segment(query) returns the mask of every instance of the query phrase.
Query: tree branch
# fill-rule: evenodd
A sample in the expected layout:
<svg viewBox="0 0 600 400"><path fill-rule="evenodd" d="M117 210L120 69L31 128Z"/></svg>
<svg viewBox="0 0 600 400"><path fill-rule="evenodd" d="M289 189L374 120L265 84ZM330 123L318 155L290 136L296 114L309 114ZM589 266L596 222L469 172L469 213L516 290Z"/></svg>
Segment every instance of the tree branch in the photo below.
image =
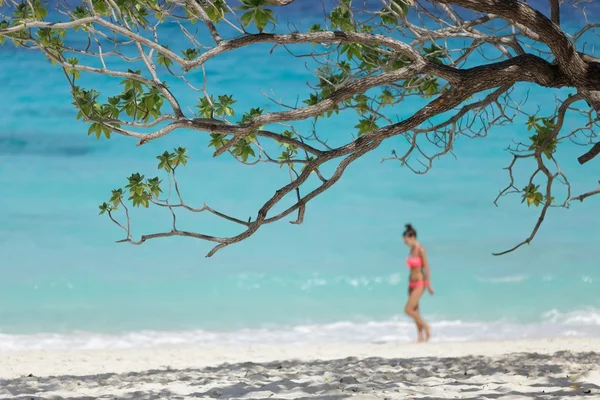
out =
<svg viewBox="0 0 600 400"><path fill-rule="evenodd" d="M515 84L522 81L550 88L571 88L577 93L563 102L551 118L544 118L531 143L519 143L509 170L510 183L493 203L506 194L524 192L516 188L512 168L523 159L535 159L538 167L528 180L531 186L538 178L546 178L545 196L535 187L535 205L542 205L540 216L528 238L504 254L533 241L552 203L552 185L558 181L568 185L567 204L600 193L593 191L571 198L570 184L554 158L554 146L566 137L573 141L581 131L592 148L578 160L582 165L600 153L591 109L586 127L572 130L562 138L558 135L571 104L584 98L593 110L600 111L600 60L591 52L578 52L576 44L600 24L589 24L571 37L560 28L561 0L549 0L550 18L520 0L435 0L407 3L412 7L408 14L384 0L384 10L365 1L362 12L339 1L325 23L303 34L293 25L291 33L264 33L276 20L277 7L291 4L295 0L266 0L271 6L261 6L241 17L228 1L175 0L167 3L150 1L130 9L113 0L98 3L87 0L76 11L62 1L58 15L73 19L65 23L33 20L44 14L34 2L26 3L32 14L19 10L0 25L0 37L46 54L49 59L62 67L68 79L80 118L91 124L88 132L109 137L111 132L138 139L138 146L179 130L209 132L214 157L227 153L243 164L271 163L288 169L290 182L268 195L254 218L236 218L205 205L196 208L184 202L174 170L187 162L184 148L159 155L159 168L169 175L169 195L160 198L160 181L133 174L125 188L113 191L111 200L101 206L101 212L126 233L125 243L142 244L149 240L171 236L187 236L209 241L216 245L207 255L252 236L262 226L298 214L290 223L301 224L306 216L308 202L333 186L352 163L380 146L388 137L401 136L405 145L392 157L416 173L426 173L438 158L451 152L457 136L474 138L486 136L492 127L514 123L523 103L510 97ZM234 123L240 112L233 95L211 92L206 71L211 60L238 49L267 44L282 48L295 59L311 59L303 65L314 70L315 81L307 83L312 95L289 105L263 92L275 109L254 107ZM134 207L154 205L171 213L172 223L169 231L142 235L138 241L133 240L129 210L122 199L129 193ZM220 237L177 229L178 212L206 213L241 229L235 235ZM124 79L125 88L112 96L76 87L76 81L84 72ZM324 118L337 116L345 121L356 118L358 123L345 141L339 131L324 138L317 134L318 122ZM168 85L174 80L184 83L193 91L192 104L181 104ZM166 39L161 28L167 23L179 27L183 41ZM405 113L414 97L427 103L411 115ZM484 14L467 20L456 5ZM196 31L188 31L185 18L203 21ZM218 30L223 24L233 28L228 37L222 37ZM297 130L292 122L309 121L310 127ZM202 43L203 32L209 34L210 47ZM123 211L126 223L115 216L117 208ZM161 17L155 20L146 19L154 12ZM529 121L535 124L540 120L535 113ZM279 124L285 131L279 134L273 124ZM132 72L141 64L145 73ZM174 112L161 109L168 102ZM162 40L167 40L177 50L171 50ZM189 72L197 67L202 70L197 75Z"/></svg>
<svg viewBox="0 0 600 400"><path fill-rule="evenodd" d="M600 189L598 189L580 195L578 196L573 197L569 199L568 198L568 202L578 201L582 202L587 198L595 195L600 194Z"/></svg>
<svg viewBox="0 0 600 400"><path fill-rule="evenodd" d="M588 71L587 65L576 52L574 47L569 39L562 31L559 26L548 19L540 12L524 2L516 0L435 0L440 3L455 4L477 11L485 13L492 13L508 21L520 24L535 32L545 44L549 47L556 58L564 73L568 72L572 78L573 86L577 86L577 79L585 77Z"/></svg>
<svg viewBox="0 0 600 400"><path fill-rule="evenodd" d="M535 149L535 153L525 157L534 157L537 162L537 168L530 180L529 185L533 185L533 179L540 170L547 178L544 204L537 221L530 235L524 240L513 247L505 251L497 253L493 253L494 256L504 255L514 251L526 244L529 244L534 239L544 220L548 210L554 201L552 194L552 186L555 179L561 175L560 173L551 173L545 164L543 159L545 151L558 136L563 126L566 114L572 104L582 99L582 95L575 95L568 98L562 103L557 112L557 118L552 133L548 135L542 143ZM510 174L511 182L505 191L514 186L514 179L512 175L512 169L516 161L520 157L515 157L508 169Z"/></svg>
<svg viewBox="0 0 600 400"><path fill-rule="evenodd" d="M550 5L551 11L551 21L558 26L560 26L560 0L548 0Z"/></svg>
<svg viewBox="0 0 600 400"><path fill-rule="evenodd" d="M600 154L600 142L594 145L591 149L577 159L580 164L582 165L588 162L593 159Z"/></svg>

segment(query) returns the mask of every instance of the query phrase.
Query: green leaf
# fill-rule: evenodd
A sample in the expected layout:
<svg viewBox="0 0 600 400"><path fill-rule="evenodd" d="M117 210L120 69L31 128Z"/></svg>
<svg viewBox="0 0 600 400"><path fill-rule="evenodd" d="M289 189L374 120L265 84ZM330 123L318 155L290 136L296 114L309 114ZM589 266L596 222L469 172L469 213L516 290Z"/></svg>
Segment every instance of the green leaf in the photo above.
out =
<svg viewBox="0 0 600 400"><path fill-rule="evenodd" d="M120 84L125 86L124 91L126 93L130 91L132 92L130 96L135 96L136 93L140 93L143 92L143 88L142 83L137 80L128 78L120 82ZM141 70L134 71L129 69L128 73L137 75L141 75Z"/></svg>
<svg viewBox="0 0 600 400"><path fill-rule="evenodd" d="M536 124L537 118L534 116L529 116L526 124L527 126L527 130L531 130Z"/></svg>
<svg viewBox="0 0 600 400"><path fill-rule="evenodd" d="M310 162L314 161L316 159L312 156L308 156L306 160L308 163L302 166L301 171L304 171ZM313 171L311 171L311 174L315 172Z"/></svg>
<svg viewBox="0 0 600 400"><path fill-rule="evenodd" d="M354 106L358 113L360 114L364 114L370 110L368 103L369 97L364 94L358 94L352 99L354 102Z"/></svg>
<svg viewBox="0 0 600 400"><path fill-rule="evenodd" d="M76 19L80 19L88 17L90 15L86 8L82 6L76 6L74 12L73 10L73 15L75 18ZM78 27L74 28L77 30Z"/></svg>
<svg viewBox="0 0 600 400"><path fill-rule="evenodd" d="M322 32L323 30L320 24L312 24L308 30L309 34L310 33Z"/></svg>
<svg viewBox="0 0 600 400"><path fill-rule="evenodd" d="M222 146L226 144L229 140L225 139L225 135L212 133L211 135L210 133L211 140L208 146L213 148L214 146L215 150L219 150Z"/></svg>
<svg viewBox="0 0 600 400"><path fill-rule="evenodd" d="M382 8L380 12L380 17L383 24L388 25L398 25L398 20L395 14L388 9L386 8Z"/></svg>
<svg viewBox="0 0 600 400"><path fill-rule="evenodd" d="M107 212L112 211L108 204L105 202L99 206L100 211L98 215L102 215L106 213Z"/></svg>
<svg viewBox="0 0 600 400"><path fill-rule="evenodd" d="M255 15L254 19L255 21L255 25L259 32L262 32L266 26L268 22L268 17L266 13L261 12L257 12Z"/></svg>
<svg viewBox="0 0 600 400"><path fill-rule="evenodd" d="M529 208L532 204L537 207L545 201L545 197L539 190L539 185L530 184L524 188L523 187L522 203L526 201Z"/></svg>
<svg viewBox="0 0 600 400"><path fill-rule="evenodd" d="M252 12L248 12L244 14L243 14L240 19L243 25L246 26L250 25L252 22L254 18L254 13Z"/></svg>
<svg viewBox="0 0 600 400"><path fill-rule="evenodd" d="M253 22L258 31L261 33L269 22L276 23L271 9L265 7L268 3L264 0L241 0L242 5L234 9L246 11L241 17L240 20L245 28Z"/></svg>
<svg viewBox="0 0 600 400"><path fill-rule="evenodd" d="M258 108L251 108L248 112L243 115L241 121L239 121L243 124L247 124L250 123L253 119L260 115L262 115L263 111L261 108L257 107ZM263 127L259 127L260 130Z"/></svg>
<svg viewBox="0 0 600 400"><path fill-rule="evenodd" d="M419 90L421 93L425 98L429 98L437 94L439 94L439 83L437 79L437 78L432 77L432 78L427 79L423 82L419 88Z"/></svg>
<svg viewBox="0 0 600 400"><path fill-rule="evenodd" d="M157 177L153 177L155 178L148 178L147 181L148 188L150 195L156 198L158 198L162 192L162 190L160 187L161 182L163 182Z"/></svg>
<svg viewBox="0 0 600 400"><path fill-rule="evenodd" d="M164 153L156 157L159 160L158 169L163 169L167 172L171 172L172 170L172 161L171 161L175 156L175 154L165 151Z"/></svg>
<svg viewBox="0 0 600 400"><path fill-rule="evenodd" d="M224 0L213 0L204 7L207 14L210 20L214 22L218 22L223 19L225 15L228 11L227 6Z"/></svg>
<svg viewBox="0 0 600 400"><path fill-rule="evenodd" d="M191 10L187 8L185 8L185 19L191 23L194 24L198 21L195 10Z"/></svg>
<svg viewBox="0 0 600 400"><path fill-rule="evenodd" d="M79 78L80 77L80 73L77 69L71 68L65 68L65 72L73 77L74 80ZM79 60L75 57L73 57L67 59L67 63L73 66L75 66L79 64Z"/></svg>
<svg viewBox="0 0 600 400"><path fill-rule="evenodd" d="M182 51L183 56L188 60L193 60L198 57L199 53L200 52L196 49L189 48L187 49Z"/></svg>
<svg viewBox="0 0 600 400"><path fill-rule="evenodd" d="M214 108L213 106L215 102L211 95L209 98L205 96L198 99L198 100L200 104L198 106L194 106L199 109L199 115L204 118L212 118L213 116Z"/></svg>
<svg viewBox="0 0 600 400"><path fill-rule="evenodd" d="M381 103L384 104L391 104L393 103L395 99L393 93L388 89L384 89L379 97Z"/></svg>
<svg viewBox="0 0 600 400"><path fill-rule="evenodd" d="M529 131L533 127L536 133L529 137L532 143L529 148L531 150L539 151L543 145L542 153L549 159L551 159L557 148L558 142L556 135L554 135L555 122L554 118L549 118L529 117L527 123ZM541 121L541 125L537 123Z"/></svg>
<svg viewBox="0 0 600 400"><path fill-rule="evenodd" d="M99 123L93 122L88 129L88 135L95 134L96 138L98 139L101 137L102 133L102 125Z"/></svg>
<svg viewBox="0 0 600 400"><path fill-rule="evenodd" d="M439 64L443 64L442 59L443 59L447 57L445 53L443 52L443 48L438 45L437 43L433 42L430 47L426 47L422 49L425 53L425 57L430 60Z"/></svg>
<svg viewBox="0 0 600 400"><path fill-rule="evenodd" d="M94 10L99 14L105 16L109 14L110 12L104 0L92 0L92 3L94 7Z"/></svg>
<svg viewBox="0 0 600 400"><path fill-rule="evenodd" d="M255 153L252 147L250 146L246 146L243 150L241 156L243 161L246 162L249 156L255 157Z"/></svg>
<svg viewBox="0 0 600 400"><path fill-rule="evenodd" d="M236 103L232 96L228 95L218 95L218 102L214 104L214 110L217 115L222 116L234 116L235 112L231 106Z"/></svg>
<svg viewBox="0 0 600 400"><path fill-rule="evenodd" d="M391 5L390 5L392 10L397 13L404 15L408 14L408 2L405 0L392 0Z"/></svg>
<svg viewBox="0 0 600 400"><path fill-rule="evenodd" d="M346 54L348 60L352 60L354 58L361 60L363 58L362 55L362 51L363 47L361 44L355 43L349 43L341 46L341 50L340 53L342 54Z"/></svg>
<svg viewBox="0 0 600 400"><path fill-rule="evenodd" d="M377 117L373 115L369 116L369 117L361 119L357 125L354 127L358 129L358 136L360 136L369 132L371 132L377 129L378 129L378 125L376 123Z"/></svg>
<svg viewBox="0 0 600 400"><path fill-rule="evenodd" d="M172 60L161 53L157 53L157 64L162 66L169 67L173 64L173 61ZM170 48L166 45L163 45L164 48L168 49Z"/></svg>
<svg viewBox="0 0 600 400"><path fill-rule="evenodd" d="M175 153L174 152L173 163L176 166L181 165L185 166L187 163L188 158L189 160L189 156L187 156L187 149L182 147L181 147L174 149Z"/></svg>
<svg viewBox="0 0 600 400"><path fill-rule="evenodd" d="M320 97L318 93L312 93L309 95L309 99L303 101L303 103L309 106L311 106L315 105L319 102L321 101Z"/></svg>
<svg viewBox="0 0 600 400"><path fill-rule="evenodd" d="M339 5L332 10L328 17L331 23L331 27L338 30L345 31L355 31L354 22L352 17L351 6L351 0L340 0Z"/></svg>
<svg viewBox="0 0 600 400"><path fill-rule="evenodd" d="M122 200L123 196L123 192L122 189L114 189L116 190L112 190L111 196L109 200L109 202L113 204L112 205L113 209L117 209Z"/></svg>
<svg viewBox="0 0 600 400"><path fill-rule="evenodd" d="M291 159L291 154L289 150L287 148L286 150L282 152L278 158L278 160L283 161L281 162L290 161ZM280 168L284 166L285 164L281 163L283 164L280 164Z"/></svg>
<svg viewBox="0 0 600 400"><path fill-rule="evenodd" d="M7 21L3 20L1 21L0 22L0 30L6 29L9 27L9 23ZM0 36L0 45L3 45L5 41L5 36L1 35Z"/></svg>

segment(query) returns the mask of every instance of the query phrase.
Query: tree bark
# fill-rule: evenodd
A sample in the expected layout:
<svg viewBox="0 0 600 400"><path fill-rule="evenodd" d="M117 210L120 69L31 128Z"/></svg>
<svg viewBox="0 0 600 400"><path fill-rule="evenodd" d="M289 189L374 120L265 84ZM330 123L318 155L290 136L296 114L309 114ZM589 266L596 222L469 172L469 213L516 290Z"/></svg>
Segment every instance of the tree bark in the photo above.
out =
<svg viewBox="0 0 600 400"><path fill-rule="evenodd" d="M552 22L558 26L560 26L560 7L559 0L549 0L551 11L551 18Z"/></svg>

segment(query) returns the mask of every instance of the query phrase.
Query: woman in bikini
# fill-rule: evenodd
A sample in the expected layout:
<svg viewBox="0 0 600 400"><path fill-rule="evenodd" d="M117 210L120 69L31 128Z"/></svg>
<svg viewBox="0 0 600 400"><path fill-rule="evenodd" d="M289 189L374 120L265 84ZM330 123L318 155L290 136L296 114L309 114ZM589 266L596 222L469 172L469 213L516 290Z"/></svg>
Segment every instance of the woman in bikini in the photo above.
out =
<svg viewBox="0 0 600 400"><path fill-rule="evenodd" d="M425 250L421 244L417 241L417 233L411 224L407 224L403 236L404 242L411 249L407 261L407 266L410 270L409 285L409 298L405 308L405 313L411 317L415 322L418 333L418 342L423 342L429 340L430 336L430 327L422 318L419 312L419 301L426 288L432 296L434 292L431 286L430 277L430 269Z"/></svg>

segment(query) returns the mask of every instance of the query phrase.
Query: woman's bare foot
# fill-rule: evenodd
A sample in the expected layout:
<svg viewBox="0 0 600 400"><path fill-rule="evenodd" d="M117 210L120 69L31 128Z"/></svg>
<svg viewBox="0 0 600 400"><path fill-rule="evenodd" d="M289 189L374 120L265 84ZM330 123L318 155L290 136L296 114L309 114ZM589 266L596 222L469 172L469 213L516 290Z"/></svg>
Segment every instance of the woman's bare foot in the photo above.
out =
<svg viewBox="0 0 600 400"><path fill-rule="evenodd" d="M430 329L429 325L425 325L423 329L425 332L425 337L424 341L428 341L430 339L431 335Z"/></svg>
<svg viewBox="0 0 600 400"><path fill-rule="evenodd" d="M418 332L418 336L417 343L421 343L426 341L426 339L425 332L423 328L419 328Z"/></svg>

